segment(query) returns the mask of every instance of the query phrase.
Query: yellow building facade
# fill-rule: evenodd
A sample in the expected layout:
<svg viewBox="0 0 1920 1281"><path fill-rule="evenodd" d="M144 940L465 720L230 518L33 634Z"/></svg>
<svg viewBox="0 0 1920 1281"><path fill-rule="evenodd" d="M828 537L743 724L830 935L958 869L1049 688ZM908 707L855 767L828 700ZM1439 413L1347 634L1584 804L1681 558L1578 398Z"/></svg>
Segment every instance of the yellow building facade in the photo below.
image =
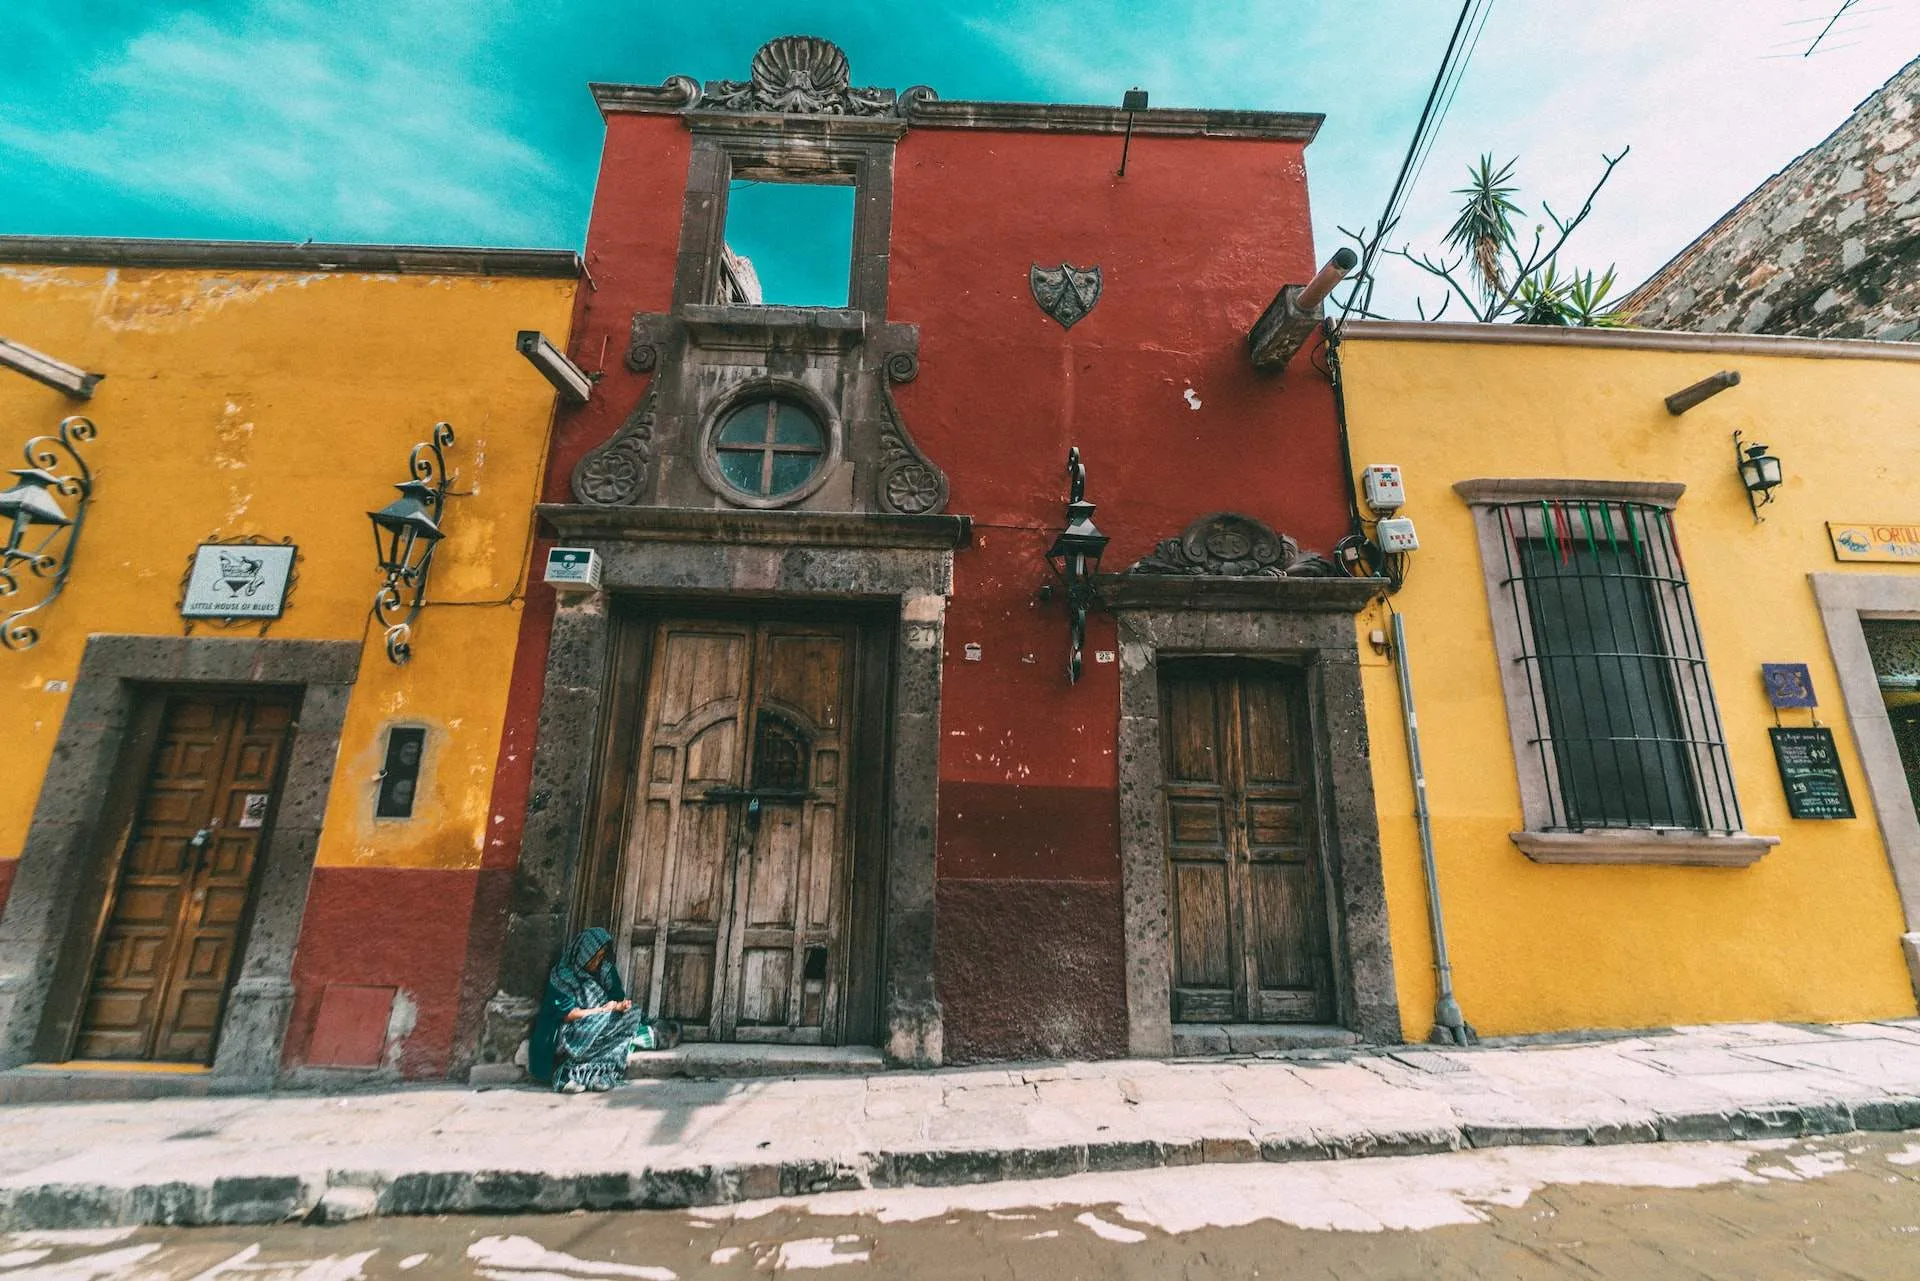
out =
<svg viewBox="0 0 1920 1281"><path fill-rule="evenodd" d="M1349 324L1338 349L1357 486L1369 464L1398 464L1420 545L1400 562L1401 589L1358 619L1401 1012L1409 1040L1428 1036L1436 992L1433 941L1390 612L1404 625L1453 983L1467 1022L1484 1035L1752 1020L1849 1020L1913 1015L1920 904L1920 830L1908 781L1917 738L1907 724L1920 615L1920 562L1901 563L1920 527L1920 486L1910 465L1920 350L1901 344L1536 328L1370 323ZM1750 507L1734 434L1778 459L1783 481ZM1676 414L1665 398L1725 370L1740 380ZM1831 766L1837 762L1853 817L1794 817L1790 786L1802 812L1841 812ZM1774 707L1774 689L1791 704L1809 676L1815 707ZM1821 727L1831 731L1834 761L1823 758ZM1762 664L1789 665L1770 686Z"/></svg>
<svg viewBox="0 0 1920 1281"><path fill-rule="evenodd" d="M0 1065L91 1058L161 1061L249 1082L311 1065L441 1075L452 1047L474 894L490 829L492 793L553 407L553 390L513 348L517 331L538 329L563 344L573 308L577 261L570 252L11 239L0 240L0 336L103 378L87 400L0 368L0 452L22 469L21 449L74 416L92 485L63 593L23 620L38 634L0 652ZM409 662L395 663L370 606L383 581L368 514L392 503L416 453L444 421L447 495ZM189 620L198 591L271 600L290 546L292 564L278 616ZM47 586L23 560L0 618L32 602ZM195 557L237 575L233 589L191 577ZM385 781L396 760L418 776L403 788Z"/></svg>

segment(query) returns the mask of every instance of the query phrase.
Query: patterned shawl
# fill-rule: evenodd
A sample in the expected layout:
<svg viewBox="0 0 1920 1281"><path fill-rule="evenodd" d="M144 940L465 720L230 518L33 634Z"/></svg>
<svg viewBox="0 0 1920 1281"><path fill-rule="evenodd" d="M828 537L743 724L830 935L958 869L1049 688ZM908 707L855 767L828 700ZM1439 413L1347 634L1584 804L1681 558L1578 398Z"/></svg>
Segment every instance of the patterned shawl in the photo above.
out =
<svg viewBox="0 0 1920 1281"><path fill-rule="evenodd" d="M604 928L592 927L582 931L569 945L549 974L550 995L557 993L577 1009L598 1006L610 1000L624 999L624 989L614 960L611 934ZM603 948L607 953L596 975L587 969L588 962Z"/></svg>

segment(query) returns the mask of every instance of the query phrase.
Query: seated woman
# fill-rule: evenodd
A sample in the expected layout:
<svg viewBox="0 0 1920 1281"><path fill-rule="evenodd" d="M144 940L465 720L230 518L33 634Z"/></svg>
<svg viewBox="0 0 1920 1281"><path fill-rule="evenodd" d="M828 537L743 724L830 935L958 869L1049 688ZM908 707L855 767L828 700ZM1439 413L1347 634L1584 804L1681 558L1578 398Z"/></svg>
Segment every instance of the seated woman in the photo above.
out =
<svg viewBox="0 0 1920 1281"><path fill-rule="evenodd" d="M627 997L611 952L612 938L607 930L595 927L582 931L567 948L550 972L546 993L534 1026L529 1049L529 1069L538 1080L550 1080L556 1092L607 1091L624 1079L629 1054L636 1048L653 1048L653 1030Z"/></svg>

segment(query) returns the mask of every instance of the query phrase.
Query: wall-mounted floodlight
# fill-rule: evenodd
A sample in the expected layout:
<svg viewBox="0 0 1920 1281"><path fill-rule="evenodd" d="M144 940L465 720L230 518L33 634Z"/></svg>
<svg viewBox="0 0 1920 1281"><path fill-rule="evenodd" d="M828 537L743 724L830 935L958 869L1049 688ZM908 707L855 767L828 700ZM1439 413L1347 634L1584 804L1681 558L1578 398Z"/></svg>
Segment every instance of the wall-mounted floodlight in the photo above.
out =
<svg viewBox="0 0 1920 1281"><path fill-rule="evenodd" d="M1741 381L1740 374L1733 370L1722 370L1666 397L1664 402L1670 414L1678 416L1715 395L1738 385Z"/></svg>
<svg viewBox="0 0 1920 1281"><path fill-rule="evenodd" d="M105 375L88 372L8 339L0 338L0 366L12 369L59 391L76 400L90 400L94 387Z"/></svg>
<svg viewBox="0 0 1920 1281"><path fill-rule="evenodd" d="M516 347L571 404L583 404L589 399L594 385L590 377L539 331L517 331Z"/></svg>
<svg viewBox="0 0 1920 1281"><path fill-rule="evenodd" d="M1136 86L1126 91L1123 96L1122 108L1127 114L1126 130L1123 145L1123 156L1116 176L1124 177L1126 170L1135 112L1148 110L1149 96L1148 91Z"/></svg>

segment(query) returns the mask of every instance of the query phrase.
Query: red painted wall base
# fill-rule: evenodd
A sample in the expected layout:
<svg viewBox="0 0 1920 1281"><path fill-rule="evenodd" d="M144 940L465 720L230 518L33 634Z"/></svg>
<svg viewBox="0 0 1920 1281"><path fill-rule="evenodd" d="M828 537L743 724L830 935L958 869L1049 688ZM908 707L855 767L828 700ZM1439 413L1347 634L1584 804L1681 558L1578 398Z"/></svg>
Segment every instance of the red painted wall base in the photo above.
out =
<svg viewBox="0 0 1920 1281"><path fill-rule="evenodd" d="M5 907L10 889L11 882L18 865L18 859L2 859L0 863L0 919L4 918Z"/></svg>
<svg viewBox="0 0 1920 1281"><path fill-rule="evenodd" d="M306 1067L327 985L395 987L412 1010L412 1028L387 1044L385 1029L328 1027L329 1043L351 1032L383 1044L382 1062L391 1062L405 1078L444 1077L449 1069L478 873L470 870L380 869L321 867L314 870L294 968L295 997L282 1060L287 1069ZM381 1014L361 1009L362 1003L341 1006L363 1020L376 1020Z"/></svg>
<svg viewBox="0 0 1920 1281"><path fill-rule="evenodd" d="M1124 1056L1127 1046L1121 895L1117 882L941 879L936 896L937 983L943 1014L946 1059L951 1063L1052 1058L1103 1058Z"/></svg>

